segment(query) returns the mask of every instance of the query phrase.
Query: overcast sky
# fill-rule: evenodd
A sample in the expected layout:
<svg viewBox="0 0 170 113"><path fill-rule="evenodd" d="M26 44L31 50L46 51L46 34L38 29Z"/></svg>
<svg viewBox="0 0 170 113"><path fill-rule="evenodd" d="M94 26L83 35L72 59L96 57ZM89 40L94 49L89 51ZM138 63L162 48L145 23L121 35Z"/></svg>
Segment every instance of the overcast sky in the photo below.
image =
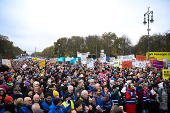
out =
<svg viewBox="0 0 170 113"><path fill-rule="evenodd" d="M141 35L147 35L147 25L143 25L144 13L148 11L147 7L150 7L150 10L153 10L154 14L153 16L155 21L150 26L151 31L150 34L159 33L163 33L170 30L170 0L0 0L0 34L4 35L9 37L9 40L14 42L14 46L19 46L22 50L26 50L29 54L29 51L35 51L35 47L40 53L43 49L52 45L56 42L58 38L65 37L78 36L99 35L101 36L104 32L115 32L118 37L126 35L132 40L133 45L137 44L137 43Z"/></svg>

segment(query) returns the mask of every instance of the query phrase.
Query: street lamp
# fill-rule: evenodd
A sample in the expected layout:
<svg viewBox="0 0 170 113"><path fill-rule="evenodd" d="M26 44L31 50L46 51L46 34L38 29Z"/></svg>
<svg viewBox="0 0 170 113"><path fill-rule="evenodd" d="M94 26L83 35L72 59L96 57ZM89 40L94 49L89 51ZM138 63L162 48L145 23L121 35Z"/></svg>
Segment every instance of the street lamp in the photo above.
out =
<svg viewBox="0 0 170 113"><path fill-rule="evenodd" d="M148 10L144 15L144 20L143 24L146 25L147 21L146 23L146 19L145 16L148 15L148 30L147 28L148 34L148 53L150 51L149 48L149 31L152 29L149 29L149 21L150 21L152 24L154 20L153 19L153 11L149 11L150 6L149 8L148 6ZM151 20L149 20L149 19L151 13Z"/></svg>
<svg viewBox="0 0 170 113"><path fill-rule="evenodd" d="M58 59L59 57L59 46L58 48ZM60 44L57 45L60 46Z"/></svg>

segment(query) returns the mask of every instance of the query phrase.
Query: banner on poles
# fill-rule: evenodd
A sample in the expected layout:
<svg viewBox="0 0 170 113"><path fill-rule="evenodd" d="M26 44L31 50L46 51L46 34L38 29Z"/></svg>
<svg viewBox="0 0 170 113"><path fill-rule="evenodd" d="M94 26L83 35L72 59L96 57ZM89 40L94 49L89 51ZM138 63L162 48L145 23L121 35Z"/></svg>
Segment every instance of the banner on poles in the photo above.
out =
<svg viewBox="0 0 170 113"><path fill-rule="evenodd" d="M132 68L132 60L128 61L122 61L122 68Z"/></svg>
<svg viewBox="0 0 170 113"><path fill-rule="evenodd" d="M45 60L39 60L39 67L45 67Z"/></svg>
<svg viewBox="0 0 170 113"><path fill-rule="evenodd" d="M168 61L170 61L170 52L147 52L146 57L147 61L148 60L151 58L155 58L160 61L161 61L166 58L167 58Z"/></svg>
<svg viewBox="0 0 170 113"><path fill-rule="evenodd" d="M119 61L128 61L134 59L135 59L135 58L134 54L130 54L132 55L119 56L117 56L117 59L119 59Z"/></svg>
<svg viewBox="0 0 170 113"><path fill-rule="evenodd" d="M170 69L162 69L163 80L164 79L169 79L170 77Z"/></svg>

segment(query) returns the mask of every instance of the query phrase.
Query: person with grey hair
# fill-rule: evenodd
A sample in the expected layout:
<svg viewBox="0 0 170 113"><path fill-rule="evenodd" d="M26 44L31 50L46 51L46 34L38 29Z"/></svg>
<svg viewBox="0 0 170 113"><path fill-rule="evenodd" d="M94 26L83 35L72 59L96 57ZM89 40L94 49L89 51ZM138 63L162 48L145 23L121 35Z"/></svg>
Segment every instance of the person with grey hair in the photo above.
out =
<svg viewBox="0 0 170 113"><path fill-rule="evenodd" d="M77 88L75 90L75 94L77 100L79 98L82 91L85 90L84 83L83 81L79 81L78 84Z"/></svg>
<svg viewBox="0 0 170 113"><path fill-rule="evenodd" d="M75 101L76 99L76 98L73 92L74 88L71 84L69 87L68 85L68 92L64 93L66 94L70 94L71 96L71 100Z"/></svg>
<svg viewBox="0 0 170 113"><path fill-rule="evenodd" d="M92 79L91 78L90 83L88 87L88 90L92 90L90 91L94 92L95 86L94 79Z"/></svg>
<svg viewBox="0 0 170 113"><path fill-rule="evenodd" d="M32 101L30 97L25 97L24 100L24 105L19 109L18 113L31 113L32 110L31 109Z"/></svg>
<svg viewBox="0 0 170 113"><path fill-rule="evenodd" d="M38 103L34 103L32 106L32 112L35 113L33 112L37 109L40 109L40 105Z"/></svg>
<svg viewBox="0 0 170 113"><path fill-rule="evenodd" d="M91 98L89 98L89 96L88 96L88 91L87 90L84 90L81 92L81 96L78 101L80 101L82 103L82 106L83 106L83 111L89 111L89 112L93 112L93 110L95 109L95 106L92 104L92 99ZM95 112L95 111L94 112Z"/></svg>

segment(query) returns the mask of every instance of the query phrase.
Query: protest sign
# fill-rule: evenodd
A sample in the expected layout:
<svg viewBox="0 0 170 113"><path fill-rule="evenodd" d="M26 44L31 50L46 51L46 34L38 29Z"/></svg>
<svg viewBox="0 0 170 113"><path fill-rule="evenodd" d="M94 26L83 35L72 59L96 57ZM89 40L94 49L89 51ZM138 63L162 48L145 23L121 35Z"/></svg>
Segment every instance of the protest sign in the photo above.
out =
<svg viewBox="0 0 170 113"><path fill-rule="evenodd" d="M45 67L45 60L39 60L39 67Z"/></svg>
<svg viewBox="0 0 170 113"><path fill-rule="evenodd" d="M70 63L75 63L76 61L75 57L74 59L73 57L70 61Z"/></svg>
<svg viewBox="0 0 170 113"><path fill-rule="evenodd" d="M37 57L35 57L33 58L32 59L33 62L37 61Z"/></svg>
<svg viewBox="0 0 170 113"><path fill-rule="evenodd" d="M101 57L100 62L102 63L106 62L106 54L102 53L100 53L100 59Z"/></svg>
<svg viewBox="0 0 170 113"><path fill-rule="evenodd" d="M56 63L56 60L54 59L50 59L51 63Z"/></svg>
<svg viewBox="0 0 170 113"><path fill-rule="evenodd" d="M146 56L144 56L136 55L136 60L139 61L146 61Z"/></svg>
<svg viewBox="0 0 170 113"><path fill-rule="evenodd" d="M135 67L145 68L146 66L146 62L138 61L136 61Z"/></svg>
<svg viewBox="0 0 170 113"><path fill-rule="evenodd" d="M86 64L87 60L87 53L82 53L81 56L81 62L82 64Z"/></svg>
<svg viewBox="0 0 170 113"><path fill-rule="evenodd" d="M87 68L93 68L94 67L94 63L93 58L88 58L87 61Z"/></svg>
<svg viewBox="0 0 170 113"><path fill-rule="evenodd" d="M63 62L63 58L57 58L57 63L62 62Z"/></svg>
<svg viewBox="0 0 170 113"><path fill-rule="evenodd" d="M122 68L131 68L132 66L132 60L128 61L122 61Z"/></svg>
<svg viewBox="0 0 170 113"><path fill-rule="evenodd" d="M170 61L167 61L167 68L170 69Z"/></svg>
<svg viewBox="0 0 170 113"><path fill-rule="evenodd" d="M156 68L163 68L163 61L153 60L152 66Z"/></svg>
<svg viewBox="0 0 170 113"><path fill-rule="evenodd" d="M21 68L26 68L27 66L27 64L25 64L21 66L23 67Z"/></svg>
<svg viewBox="0 0 170 113"><path fill-rule="evenodd" d="M5 65L11 68L11 61L7 59L2 59L2 65Z"/></svg>
<svg viewBox="0 0 170 113"><path fill-rule="evenodd" d="M163 80L164 79L169 79L170 77L170 69L162 69Z"/></svg>
<svg viewBox="0 0 170 113"><path fill-rule="evenodd" d="M155 58L160 61L161 61L166 58L167 58L167 61L170 61L170 52L147 52L146 57L147 61L148 60L151 58Z"/></svg>
<svg viewBox="0 0 170 113"><path fill-rule="evenodd" d="M128 61L134 59L135 59L135 58L134 54L130 55L120 56L117 56L117 59L119 59L119 61Z"/></svg>
<svg viewBox="0 0 170 113"><path fill-rule="evenodd" d="M113 66L115 67L119 67L119 59L115 59L113 62Z"/></svg>
<svg viewBox="0 0 170 113"><path fill-rule="evenodd" d="M72 59L68 57L66 59L65 57L65 62L70 61Z"/></svg>

